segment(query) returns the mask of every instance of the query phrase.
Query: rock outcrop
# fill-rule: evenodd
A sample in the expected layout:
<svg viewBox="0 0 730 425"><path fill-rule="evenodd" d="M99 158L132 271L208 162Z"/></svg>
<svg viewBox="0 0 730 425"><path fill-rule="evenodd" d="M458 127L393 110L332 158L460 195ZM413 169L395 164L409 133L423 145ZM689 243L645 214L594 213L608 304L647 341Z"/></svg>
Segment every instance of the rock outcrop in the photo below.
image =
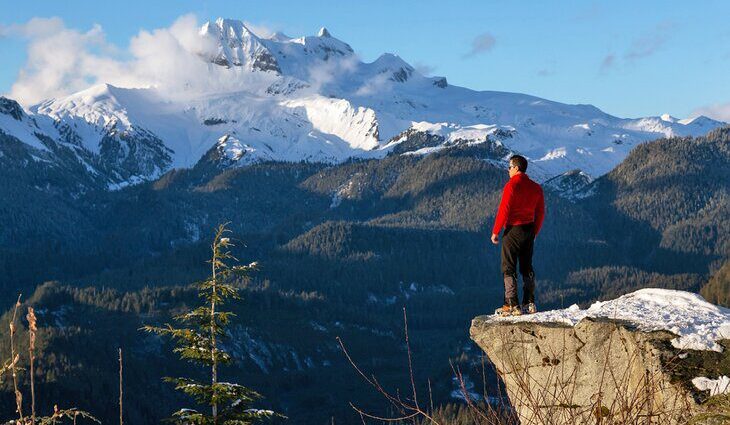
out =
<svg viewBox="0 0 730 425"><path fill-rule="evenodd" d="M665 424L684 423L702 413L706 418L702 423L723 423L721 417L707 412L709 393L693 385L692 380L699 376L716 378L730 375L730 339L730 334L723 336L730 321L730 310L713 306L695 295L677 291L643 290L608 303L598 303L586 311L575 307L565 310L515 318L498 318L494 316L480 316L474 319L470 331L471 338L486 352L504 383L511 402L522 424L539 423L559 424L590 423L658 423ZM706 308L714 307L719 314L708 319L709 326L701 329L702 336L713 335L716 339L705 349L688 343L679 347L679 341L698 341L684 329L676 327L676 311L672 311L672 303L684 307L693 297ZM642 319L640 311L629 320L595 313L625 307L620 300L648 301L653 295L662 298L658 304L669 303L670 307L647 306L645 314L665 315L667 331L656 325L654 316ZM679 301L671 301L673 295L682 296ZM691 329L700 329L694 322Z"/></svg>

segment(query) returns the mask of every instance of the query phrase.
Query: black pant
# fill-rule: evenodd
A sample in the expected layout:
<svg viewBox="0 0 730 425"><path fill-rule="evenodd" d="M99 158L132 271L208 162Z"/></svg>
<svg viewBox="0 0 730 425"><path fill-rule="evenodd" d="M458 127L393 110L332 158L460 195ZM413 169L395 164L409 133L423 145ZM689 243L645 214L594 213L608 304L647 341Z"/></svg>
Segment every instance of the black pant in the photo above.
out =
<svg viewBox="0 0 730 425"><path fill-rule="evenodd" d="M501 266L504 277L505 291L505 305L519 305L517 294L517 277L516 268L519 263L519 271L523 278L523 304L534 303L534 294L535 284L534 271L532 265L532 258L535 235L534 234L534 226L531 222L530 224L507 226L503 234L501 256Z"/></svg>

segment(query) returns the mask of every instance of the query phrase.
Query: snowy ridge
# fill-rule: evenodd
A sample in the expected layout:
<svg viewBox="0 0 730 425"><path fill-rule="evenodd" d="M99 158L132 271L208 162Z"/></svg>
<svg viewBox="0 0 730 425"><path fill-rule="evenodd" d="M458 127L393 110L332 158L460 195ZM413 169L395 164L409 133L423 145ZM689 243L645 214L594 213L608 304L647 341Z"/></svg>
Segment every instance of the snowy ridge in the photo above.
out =
<svg viewBox="0 0 730 425"><path fill-rule="evenodd" d="M217 65L228 67L234 66L241 67L246 67L250 70L272 71L281 72L271 53L258 37L254 34L240 21L225 19L218 19L217 21L204 24L200 31L200 35L203 39L211 42L212 51L200 53L203 58Z"/></svg>
<svg viewBox="0 0 730 425"><path fill-rule="evenodd" d="M27 113L16 101L2 97L0 97L0 132L15 138L34 149L42 151L48 151L48 147L44 144L39 135L47 135L52 138L57 139L62 137L54 126L52 121L42 116L37 116Z"/></svg>
<svg viewBox="0 0 730 425"><path fill-rule="evenodd" d="M709 350L722 352L723 348L717 341L730 338L730 310L707 302L700 295L682 291L652 288L647 288L625 295L613 300L604 302L596 302L587 309L583 310L574 305L566 309L541 312L531 315L501 318L495 316L494 321L560 323L574 326L584 318L607 318L630 322L642 331L667 330L678 336L671 343L676 348L686 350Z"/></svg>
<svg viewBox="0 0 730 425"><path fill-rule="evenodd" d="M685 121L668 116L627 119L611 116L590 105L568 105L523 94L475 90L449 85L443 77L426 77L397 55L385 53L369 64L360 60L349 45L322 28L316 36L290 37L280 33L260 38L241 21L221 18L205 23L193 37L199 37L198 49L187 58L203 76L181 87L120 88L105 83L59 99L49 99L29 108L20 122L0 109L0 129L33 148L44 149L34 133L38 132L60 143L73 143L85 151L79 155L99 158L101 168L110 188L155 178L171 168L192 167L224 138L228 141L220 166L233 167L260 161L310 161L336 163L352 158L382 158L395 150L400 154L427 154L456 144L492 142L531 159L532 176L542 181L578 168L590 178L596 178L618 165L635 145L661 137L699 135L725 124L703 117ZM405 149L398 141L408 129L439 136L441 143Z"/></svg>

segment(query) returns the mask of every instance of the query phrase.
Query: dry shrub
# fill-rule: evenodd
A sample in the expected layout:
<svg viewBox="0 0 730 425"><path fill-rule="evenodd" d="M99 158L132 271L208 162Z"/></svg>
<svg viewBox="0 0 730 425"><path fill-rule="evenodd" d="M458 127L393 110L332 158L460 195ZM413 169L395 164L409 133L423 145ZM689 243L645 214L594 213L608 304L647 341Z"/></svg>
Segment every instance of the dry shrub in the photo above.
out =
<svg viewBox="0 0 730 425"><path fill-rule="evenodd" d="M579 373L565 357L567 349L556 356L546 355L542 362L547 361L548 375L538 378L531 367L527 367L529 356L527 345L503 340L503 344L513 344L518 349L504 350L501 360L504 370L499 370L482 356L481 370L483 378L482 400L474 399L460 368L452 364L453 374L458 381L465 404L457 408L433 407L430 380L428 384L428 404L419 399L414 378L406 312L404 308L404 324L410 382L407 391L392 393L383 388L375 376L366 374L351 357L343 342L338 338L343 353L361 378L383 397L393 415L381 416L367 412L350 402L351 407L359 414L364 424L368 420L377 423L404 423L438 425L498 425L553 425L588 424L609 425L730 424L730 394L714 397L704 404L700 413L691 401L691 395L678 384L667 385L667 379L682 362L677 354L663 361L661 369L646 370L642 377L630 376L641 365L640 350L627 348L625 340L619 332L611 332L606 351L616 348L627 353L622 366L607 357L601 360L598 376L592 376L598 385L599 391L591 396L588 404L579 397ZM509 398L501 393L502 384L497 382L497 394L488 394L486 376L497 376L499 381L510 381ZM490 366L495 373L485 373Z"/></svg>
<svg viewBox="0 0 730 425"><path fill-rule="evenodd" d="M55 404L53 413L49 416L36 417L35 404L35 387L34 372L35 352L37 333L37 320L33 307L28 307L26 318L28 322L28 333L29 337L28 344L30 385L31 393L31 417L23 416L23 398L20 388L18 369L18 364L20 360L20 356L15 347L15 336L17 332L17 313L21 305L21 295L15 304L9 325L11 358L0 367L0 377L7 372L11 373L16 404L17 419L9 420L5 425L60 425L66 420L70 420L73 424L77 423L78 417L98 423L102 423L89 413L76 408L60 409Z"/></svg>

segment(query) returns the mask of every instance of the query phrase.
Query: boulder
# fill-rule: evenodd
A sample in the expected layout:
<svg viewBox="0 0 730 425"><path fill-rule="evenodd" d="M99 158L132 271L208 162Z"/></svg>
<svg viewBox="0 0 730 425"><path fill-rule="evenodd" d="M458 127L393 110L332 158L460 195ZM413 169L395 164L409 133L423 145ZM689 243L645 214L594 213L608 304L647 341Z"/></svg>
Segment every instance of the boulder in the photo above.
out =
<svg viewBox="0 0 730 425"><path fill-rule="evenodd" d="M702 414L705 423L723 423L721 410L727 414L730 406L707 402L713 395L727 398L727 394L710 394L709 388L721 388L706 383L721 382L730 374L730 332L730 310L711 305L695 294L661 290L642 290L607 303L598 303L584 311L575 306L569 309L512 318L480 316L473 320L470 331L471 338L485 351L504 383L510 400L522 424L537 423L561 424L590 423L658 423L667 424L684 423ZM691 322L691 326L681 327L682 320ZM693 312L702 316L680 317ZM693 381L704 383L699 388Z"/></svg>

